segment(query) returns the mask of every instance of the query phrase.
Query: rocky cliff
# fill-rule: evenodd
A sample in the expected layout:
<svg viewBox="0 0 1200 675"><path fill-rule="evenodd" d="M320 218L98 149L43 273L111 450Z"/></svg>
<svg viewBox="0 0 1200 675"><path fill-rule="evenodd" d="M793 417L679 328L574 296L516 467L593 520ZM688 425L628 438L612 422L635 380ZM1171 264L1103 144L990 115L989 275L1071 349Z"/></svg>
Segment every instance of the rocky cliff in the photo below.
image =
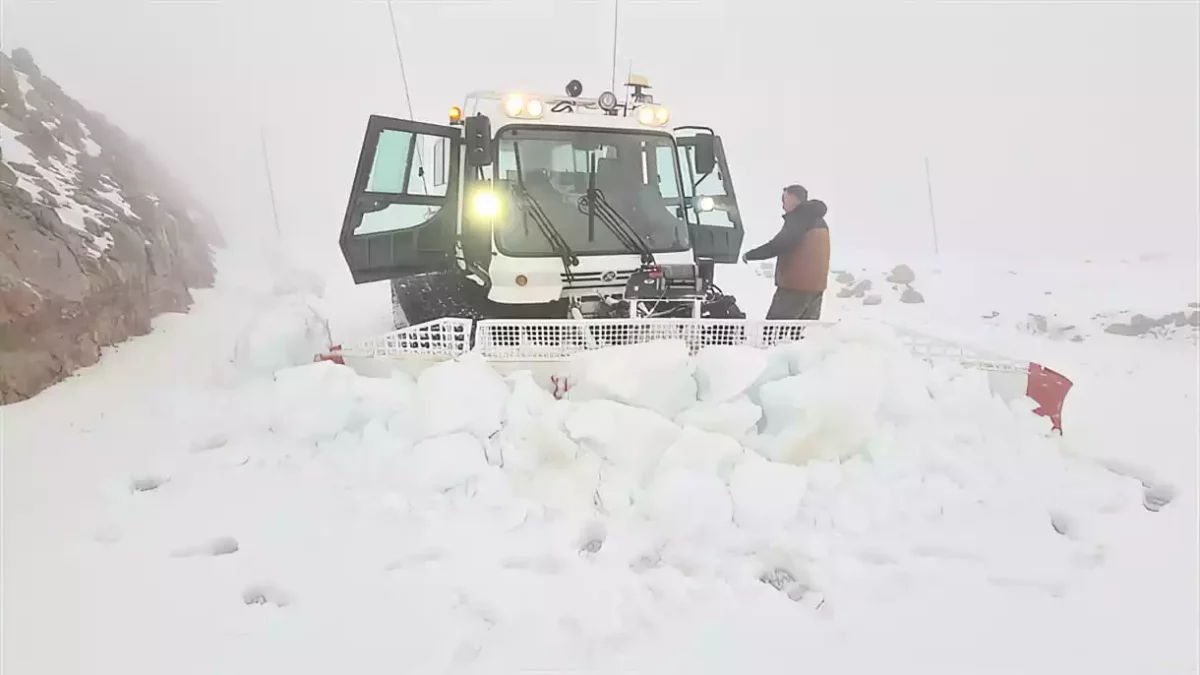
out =
<svg viewBox="0 0 1200 675"><path fill-rule="evenodd" d="M215 222L139 144L99 114L88 110L41 72L28 52L17 48L10 57L0 52L0 405L30 397L79 368L97 362L101 348L150 331L151 318L161 312L185 312L193 301L189 289L212 286L214 278L212 247L222 244Z"/></svg>

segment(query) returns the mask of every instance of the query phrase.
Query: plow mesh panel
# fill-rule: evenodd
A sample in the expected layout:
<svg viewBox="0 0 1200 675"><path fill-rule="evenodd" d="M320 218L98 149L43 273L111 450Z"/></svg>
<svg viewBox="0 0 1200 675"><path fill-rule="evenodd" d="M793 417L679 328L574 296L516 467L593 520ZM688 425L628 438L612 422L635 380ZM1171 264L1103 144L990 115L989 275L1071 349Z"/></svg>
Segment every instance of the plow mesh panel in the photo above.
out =
<svg viewBox="0 0 1200 675"><path fill-rule="evenodd" d="M485 358L500 360L542 360L561 359L581 351L661 340L683 340L692 353L707 345L741 345L760 348L801 339L806 332L825 328L830 324L808 321L781 321L769 322L738 319L641 319L547 320L486 320L478 322L475 347Z"/></svg>
<svg viewBox="0 0 1200 675"><path fill-rule="evenodd" d="M470 350L472 323L471 319L443 318L396 330L362 342L343 348L343 354L355 356L371 356L394 357L417 354L421 355L453 357L461 356Z"/></svg>
<svg viewBox="0 0 1200 675"><path fill-rule="evenodd" d="M835 324L828 322L792 320L698 319L640 319L545 320L483 320L476 323L475 349L486 359L504 361L561 360L581 351L660 340L684 340L692 353L707 345L731 345L763 348L803 339L815 331L827 330ZM972 369L1006 372L1028 372L1027 364L998 355L975 351L954 343L903 329L896 329L898 336L917 357L930 362L950 361Z"/></svg>

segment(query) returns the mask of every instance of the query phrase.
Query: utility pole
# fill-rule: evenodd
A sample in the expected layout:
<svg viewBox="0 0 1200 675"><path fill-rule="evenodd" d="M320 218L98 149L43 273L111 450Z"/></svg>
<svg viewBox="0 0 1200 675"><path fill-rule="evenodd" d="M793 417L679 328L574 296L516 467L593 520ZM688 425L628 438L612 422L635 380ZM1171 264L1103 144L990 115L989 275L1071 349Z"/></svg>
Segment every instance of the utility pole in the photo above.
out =
<svg viewBox="0 0 1200 675"><path fill-rule="evenodd" d="M260 127L260 134L263 159L274 224L277 234L281 239L281 231L275 195L273 185L269 162L265 132L265 127Z"/></svg>
<svg viewBox="0 0 1200 675"><path fill-rule="evenodd" d="M933 237L933 242L935 251L935 255L940 255L933 196L929 158L926 156L924 160L926 176L930 219Z"/></svg>

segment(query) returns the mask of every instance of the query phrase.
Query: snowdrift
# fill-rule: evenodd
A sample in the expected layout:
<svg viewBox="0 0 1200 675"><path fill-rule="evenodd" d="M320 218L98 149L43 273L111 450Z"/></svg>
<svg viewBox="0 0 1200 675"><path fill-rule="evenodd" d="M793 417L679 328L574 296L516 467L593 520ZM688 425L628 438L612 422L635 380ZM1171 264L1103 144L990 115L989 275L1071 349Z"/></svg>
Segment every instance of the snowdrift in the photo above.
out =
<svg viewBox="0 0 1200 675"><path fill-rule="evenodd" d="M984 373L917 360L893 334L848 328L769 351L715 346L690 357L679 345L663 342L585 352L573 363L577 386L558 400L522 370L502 376L477 354L430 366L415 380L398 372L388 379L361 377L345 366L324 362L279 370L271 380L240 388L227 402L219 439L206 444L205 453L245 455L239 472L256 473L291 464L306 481L327 475L352 492L351 503L371 508L353 517L399 519L407 534L357 563L413 573L426 559L512 577L532 568L579 575L592 564L622 575L672 568L675 574L717 577L737 586L763 581L813 608L888 582L887 565L903 559L940 557L988 563L989 574L1061 593L1072 569L1095 563L1095 548L1064 536L1065 525L1094 511L1141 508L1141 485L1064 456L1048 419L1033 414L1030 400L1005 402L990 392ZM345 511L346 491L313 483L305 491L309 509ZM559 610L565 598L548 598L546 608L513 601L497 611L517 613ZM611 617L613 632L638 625ZM241 522L229 532L254 530L253 522Z"/></svg>
<svg viewBox="0 0 1200 675"><path fill-rule="evenodd" d="M209 305L116 354L107 365L12 411L7 432L6 532L17 538L6 552L6 578L14 580L5 664L70 672L79 663L131 673L620 672L688 673L887 672L900 662L926 673L999 672L1187 672L1190 660L1188 534L1194 530L1192 489L1154 489L1068 452L1084 433L1061 437L1027 399L998 396L985 372L953 360L925 361L889 330L843 322L774 348L653 341L555 357L572 386L550 391L534 371L497 359L506 347L499 331L486 351L428 362L416 373L367 378L335 362L296 364L328 337L325 323L302 283L268 283L251 273L224 297L237 310ZM1128 421L1128 406L1088 410L1077 427L1147 452L1143 425L1170 415ZM1119 402L1171 396L1154 387L1109 389ZM1158 445L1192 439L1169 429Z"/></svg>

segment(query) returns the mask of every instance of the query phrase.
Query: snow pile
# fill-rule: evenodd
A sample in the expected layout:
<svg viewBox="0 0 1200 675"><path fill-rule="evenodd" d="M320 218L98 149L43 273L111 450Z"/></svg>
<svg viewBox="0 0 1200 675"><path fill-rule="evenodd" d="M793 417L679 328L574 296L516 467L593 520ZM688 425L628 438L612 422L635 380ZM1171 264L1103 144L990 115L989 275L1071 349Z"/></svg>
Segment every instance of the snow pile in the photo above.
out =
<svg viewBox="0 0 1200 675"><path fill-rule="evenodd" d="M310 299L297 295L284 298L253 318L238 338L234 348L233 361L236 368L243 373L250 374L268 375L285 368L312 362L315 355L328 352L331 342L328 322L320 315Z"/></svg>
<svg viewBox="0 0 1200 675"><path fill-rule="evenodd" d="M1088 539L1088 519L1142 508L1140 484L1062 455L1057 437L1022 401L1009 406L994 398L980 374L917 361L890 332L847 325L770 352L730 347L707 348L693 357L672 341L597 351L576 360L571 399L556 400L523 371L503 377L476 355L432 366L416 378L367 379L329 361L288 368L226 392L206 425L214 435L168 471L172 479L141 495L146 510L132 513L123 545L136 547L166 540L176 561L214 556L253 561L241 595L206 600L206 604L266 603L292 614L278 629L297 636L326 629L335 615L347 630L373 632L381 620L417 630L414 672L448 665L483 673L511 667L614 665L588 644L637 645L654 638L646 627L699 601L690 591L714 583L750 599L767 592L809 614L853 613L903 587L935 585L948 576L1057 596L1067 593L1079 570L1101 564L1100 542ZM259 372L274 364L249 358ZM203 575L197 566L174 574Z"/></svg>
<svg viewBox="0 0 1200 675"><path fill-rule="evenodd" d="M992 395L981 373L916 361L889 330L846 322L775 350L710 347L690 356L672 341L595 352L572 361L570 399L556 400L526 371L502 376L476 356L431 366L416 377L365 378L331 362L307 363L311 297L275 295L279 287L247 264L244 279L222 272L226 306L216 312L203 293L197 315L165 317L167 327L123 348L86 374L6 411L6 535L13 538L5 666L69 671L82 661L103 672L170 673L185 661L197 672L782 672L802 666L823 672L882 672L900 662L924 672L1118 673L1194 671L1194 488L1165 485L1150 474L1185 480L1194 470L1191 382L1165 345L1119 341L1137 354L1103 388L1076 374L1082 409L1069 415L1067 440L1054 436L1023 400L1006 404ZM1153 472L1098 466L1074 456L1079 441L1127 450L1132 464L1170 457ZM212 364L227 364L235 344L245 345L242 376L213 383ZM294 358L273 359L270 340L294 344Z"/></svg>

